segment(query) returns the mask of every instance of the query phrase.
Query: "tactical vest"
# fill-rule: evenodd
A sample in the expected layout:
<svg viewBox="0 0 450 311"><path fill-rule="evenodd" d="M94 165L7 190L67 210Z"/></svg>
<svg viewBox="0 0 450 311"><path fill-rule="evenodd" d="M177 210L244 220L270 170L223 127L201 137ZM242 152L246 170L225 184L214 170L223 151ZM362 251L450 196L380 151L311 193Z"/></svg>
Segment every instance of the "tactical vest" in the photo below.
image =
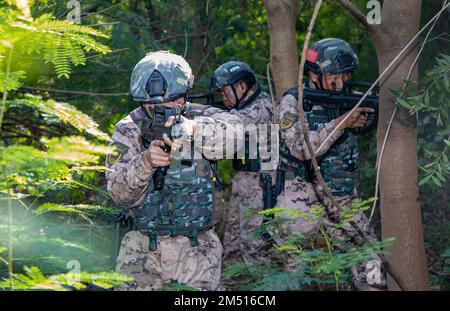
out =
<svg viewBox="0 0 450 311"><path fill-rule="evenodd" d="M354 194L356 174L356 166L358 158L357 137L349 131L346 131L329 149L324 155L316 158L322 175L327 186L331 191L333 195L341 197ZM316 178L314 170L310 161L301 161L291 155L285 142L280 136L280 151L281 165L282 169L293 172L295 176L310 182ZM309 125L309 129L315 131L321 126L331 121L330 113L325 110L312 110L305 113Z"/></svg>
<svg viewBox="0 0 450 311"><path fill-rule="evenodd" d="M197 235L208 230L213 226L214 216L214 190L212 182L210 162L204 159L196 159L189 161L173 158L165 179L165 187L159 191L154 191L153 180L150 184L144 203L135 209L135 222L138 229L149 237L149 250L154 251L157 247L157 236L168 235L172 237L179 235L189 237L192 246L198 246ZM147 148L152 140L159 139L161 137L152 137L151 126L153 120L146 118L142 121L141 129L144 147Z"/></svg>

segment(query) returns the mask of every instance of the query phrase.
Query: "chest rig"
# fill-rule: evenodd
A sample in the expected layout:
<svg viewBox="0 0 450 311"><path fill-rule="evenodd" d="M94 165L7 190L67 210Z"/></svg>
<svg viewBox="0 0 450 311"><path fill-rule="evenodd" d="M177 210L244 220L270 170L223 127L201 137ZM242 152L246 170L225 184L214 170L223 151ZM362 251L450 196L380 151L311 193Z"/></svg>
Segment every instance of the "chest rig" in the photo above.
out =
<svg viewBox="0 0 450 311"><path fill-rule="evenodd" d="M198 246L197 234L207 231L213 226L214 216L214 190L211 177L211 167L209 161L203 159L185 160L173 158L165 179L165 184L162 190L156 191L151 180L145 200L142 205L137 207L135 211L135 222L138 229L149 237L149 250L154 251L157 247L157 236L174 236L182 235L189 238L192 246ZM152 119L145 118L138 123L141 128L143 146L147 149L153 140L161 139L160 137L156 137L152 131Z"/></svg>
<svg viewBox="0 0 450 311"><path fill-rule="evenodd" d="M324 155L316 158L322 175L327 186L331 191L333 195L343 197L341 196L351 195L354 193L356 174L356 166L358 158L357 137L349 131L346 131L329 149ZM285 142L280 135L280 149L281 167L288 172L287 176L296 176L305 181L311 182L316 179L315 173L310 160L306 161L300 161L291 154ZM309 126L309 129L315 131L321 126L331 121L337 117L335 111L321 110L312 110L305 113ZM290 95L296 96L296 93Z"/></svg>

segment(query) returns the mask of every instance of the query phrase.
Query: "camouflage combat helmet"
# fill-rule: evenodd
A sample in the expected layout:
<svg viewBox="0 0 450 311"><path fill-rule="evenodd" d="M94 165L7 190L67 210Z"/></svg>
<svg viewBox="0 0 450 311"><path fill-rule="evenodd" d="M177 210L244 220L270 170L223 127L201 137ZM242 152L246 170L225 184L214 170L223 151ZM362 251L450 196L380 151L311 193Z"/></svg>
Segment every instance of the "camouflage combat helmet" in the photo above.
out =
<svg viewBox="0 0 450 311"><path fill-rule="evenodd" d="M359 63L358 58L349 44L343 40L335 38L327 38L314 43L307 53L305 65L305 75L310 71L320 74L336 74L340 73L351 72L356 69Z"/></svg>
<svg viewBox="0 0 450 311"><path fill-rule="evenodd" d="M237 101L235 105L237 109L242 107L241 99L245 97L245 93L240 100L238 99L234 85L236 82L243 80L247 83L248 92L256 82L255 74L251 68L248 64L240 61L228 61L217 68L214 72L210 82L210 86L213 91L216 91L226 86L231 86L234 94Z"/></svg>
<svg viewBox="0 0 450 311"><path fill-rule="evenodd" d="M142 59L137 64L132 72L130 84L130 90L134 100L140 102L148 102L154 104L162 103L172 101L185 96L189 90L193 88L194 77L191 69L189 65L181 56L165 51L150 52Z"/></svg>

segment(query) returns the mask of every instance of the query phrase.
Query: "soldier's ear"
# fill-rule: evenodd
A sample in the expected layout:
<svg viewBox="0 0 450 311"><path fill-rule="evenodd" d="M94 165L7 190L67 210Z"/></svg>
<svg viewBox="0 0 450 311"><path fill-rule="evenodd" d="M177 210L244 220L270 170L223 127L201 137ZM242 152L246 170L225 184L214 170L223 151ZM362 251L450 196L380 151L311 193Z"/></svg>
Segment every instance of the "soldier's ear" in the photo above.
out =
<svg viewBox="0 0 450 311"><path fill-rule="evenodd" d="M245 92L249 87L247 81L243 80L244 81L241 81L243 89Z"/></svg>
<svg viewBox="0 0 450 311"><path fill-rule="evenodd" d="M318 79L318 75L315 73L310 71L309 74L309 76L312 82L317 83L319 83Z"/></svg>

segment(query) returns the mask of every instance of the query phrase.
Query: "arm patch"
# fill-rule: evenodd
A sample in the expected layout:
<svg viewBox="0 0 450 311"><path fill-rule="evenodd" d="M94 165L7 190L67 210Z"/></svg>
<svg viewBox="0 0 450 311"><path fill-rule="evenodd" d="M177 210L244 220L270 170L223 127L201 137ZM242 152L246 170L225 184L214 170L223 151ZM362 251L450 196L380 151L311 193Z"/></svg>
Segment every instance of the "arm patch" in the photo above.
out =
<svg viewBox="0 0 450 311"><path fill-rule="evenodd" d="M280 122L280 130L286 130L292 127L294 123L298 120L298 115L288 112L286 112Z"/></svg>
<svg viewBox="0 0 450 311"><path fill-rule="evenodd" d="M126 145L116 141L115 141L110 145L116 148L115 149L112 153L111 153L107 155L106 160L107 166L110 167L116 163L118 161L123 158L123 157L128 151L129 147Z"/></svg>

